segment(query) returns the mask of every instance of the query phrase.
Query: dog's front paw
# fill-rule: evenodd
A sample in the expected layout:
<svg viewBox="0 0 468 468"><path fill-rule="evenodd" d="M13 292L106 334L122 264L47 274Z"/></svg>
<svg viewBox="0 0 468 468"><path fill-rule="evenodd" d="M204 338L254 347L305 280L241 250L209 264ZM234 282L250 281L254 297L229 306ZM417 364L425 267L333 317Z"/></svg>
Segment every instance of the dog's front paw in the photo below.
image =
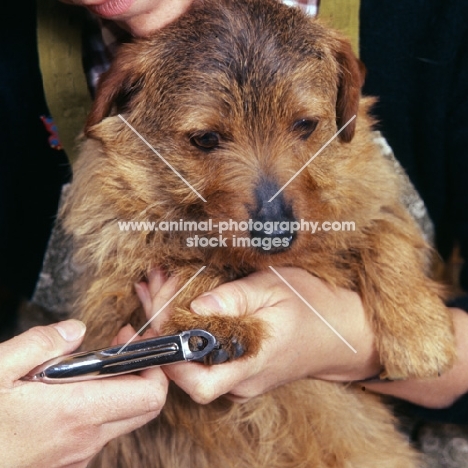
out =
<svg viewBox="0 0 468 468"><path fill-rule="evenodd" d="M218 315L202 316L196 315L184 309L176 309L171 318L163 327L164 333L171 334L178 333L182 331L196 329L203 329L214 335L217 340L217 345L215 349L205 357L204 362L209 365L222 363L244 357L253 356L257 354L261 347L263 340L267 336L264 322L258 319L251 317L231 317Z"/></svg>
<svg viewBox="0 0 468 468"><path fill-rule="evenodd" d="M413 329L397 335L385 334L379 337L378 344L381 360L385 370L380 377L394 380L399 380L409 378L433 378L439 376L452 367L456 356L454 338L449 324L448 323L422 334L422 329Z"/></svg>
<svg viewBox="0 0 468 468"><path fill-rule="evenodd" d="M246 351L243 344L238 337L234 336L230 340L229 342L224 341L224 343L220 342L219 339L217 345L214 350L205 357L204 362L209 365L216 364L220 364L230 360L237 359L243 356Z"/></svg>

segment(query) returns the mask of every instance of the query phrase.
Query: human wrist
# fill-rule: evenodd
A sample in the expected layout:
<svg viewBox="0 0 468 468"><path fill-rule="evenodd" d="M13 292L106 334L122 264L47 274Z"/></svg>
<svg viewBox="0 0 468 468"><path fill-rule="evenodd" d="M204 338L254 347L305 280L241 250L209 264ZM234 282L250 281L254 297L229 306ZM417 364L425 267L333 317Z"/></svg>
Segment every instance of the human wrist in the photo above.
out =
<svg viewBox="0 0 468 468"><path fill-rule="evenodd" d="M314 373L312 377L321 380L340 382L365 382L370 381L374 382L381 381L380 377L383 371L381 364L380 364L377 351L373 350L367 350L366 354L362 351L360 356L355 356L336 364L335 366L329 365L324 369Z"/></svg>
<svg viewBox="0 0 468 468"><path fill-rule="evenodd" d="M304 305L304 314L310 317L304 324L308 329L307 334L314 343L314 349L316 353L316 359L308 359L308 377L324 380L343 382L362 380L377 375L382 371L379 356L375 345L373 332L368 321L359 295L355 292L337 287L332 287L320 279L305 272L297 271L291 271L290 282L303 296L306 301L320 316L321 322L315 321L314 312Z"/></svg>

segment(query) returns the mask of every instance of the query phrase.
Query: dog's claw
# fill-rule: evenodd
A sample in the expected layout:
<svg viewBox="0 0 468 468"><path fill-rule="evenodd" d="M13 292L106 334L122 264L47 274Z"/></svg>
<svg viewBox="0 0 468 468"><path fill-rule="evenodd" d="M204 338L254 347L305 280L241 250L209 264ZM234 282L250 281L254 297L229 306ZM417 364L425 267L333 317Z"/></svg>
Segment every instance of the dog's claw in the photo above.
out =
<svg viewBox="0 0 468 468"><path fill-rule="evenodd" d="M237 359L243 356L245 352L244 346L239 342L237 338L232 338L230 346L226 347L219 343L217 348L208 355L205 359L205 363L210 365L214 365L221 364L225 362Z"/></svg>
<svg viewBox="0 0 468 468"><path fill-rule="evenodd" d="M179 306L175 311L171 319L164 326L163 333L170 334L180 333L180 330L189 330L198 329L205 330L210 333L216 338L217 342L214 349L207 355L201 359L205 365L214 365L247 357L256 355L260 349L262 341L267 335L264 329L263 323L258 319L251 317L239 319L239 317L219 316L214 316L206 317L198 316ZM198 341L195 339L190 342L191 349L196 352L201 346L204 350L204 343Z"/></svg>
<svg viewBox="0 0 468 468"><path fill-rule="evenodd" d="M235 359L242 357L245 351L245 350L242 344L235 338L232 341L233 346L234 350L233 357Z"/></svg>
<svg viewBox="0 0 468 468"><path fill-rule="evenodd" d="M209 358L209 364L221 364L229 360L229 356L228 352L224 349L220 348L222 349L217 349L210 353Z"/></svg>

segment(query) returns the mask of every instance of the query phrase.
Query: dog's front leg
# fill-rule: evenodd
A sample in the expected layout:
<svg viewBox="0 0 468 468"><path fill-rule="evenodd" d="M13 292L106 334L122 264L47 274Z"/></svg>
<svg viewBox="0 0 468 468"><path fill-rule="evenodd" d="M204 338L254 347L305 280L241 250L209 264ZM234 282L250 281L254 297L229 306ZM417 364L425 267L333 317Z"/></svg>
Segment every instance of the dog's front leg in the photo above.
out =
<svg viewBox="0 0 468 468"><path fill-rule="evenodd" d="M382 226L373 240L373 248L362 251L362 259L364 270L360 278L361 294L376 336L376 344L384 370L382 377L393 379L401 379L411 377L422 378L435 377L450 368L454 361L455 353L453 326L450 315L441 298L442 287L426 275L428 250L417 235L412 237L405 235L404 239L389 226Z"/></svg>
<svg viewBox="0 0 468 468"><path fill-rule="evenodd" d="M197 315L190 311L190 302L201 294L210 290L227 280L222 277L212 275L208 272L203 272L175 299L172 305L173 311L170 318L162 327L164 334L171 334L193 329L205 329L214 335L218 342L217 348L204 359L206 364L216 364L242 357L253 356L259 351L263 340L266 336L266 331L264 322L251 315L235 316L229 316L217 314L206 316ZM179 284L185 284L193 276L195 271L194 266L176 272L179 279Z"/></svg>

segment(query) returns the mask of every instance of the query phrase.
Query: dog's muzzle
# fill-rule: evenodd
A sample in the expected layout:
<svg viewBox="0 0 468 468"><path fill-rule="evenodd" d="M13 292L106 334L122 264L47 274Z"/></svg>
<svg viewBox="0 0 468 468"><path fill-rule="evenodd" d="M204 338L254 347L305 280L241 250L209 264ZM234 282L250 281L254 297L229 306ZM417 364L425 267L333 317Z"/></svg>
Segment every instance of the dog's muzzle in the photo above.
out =
<svg viewBox="0 0 468 468"><path fill-rule="evenodd" d="M256 247L260 252L270 254L282 252L290 248L296 236L291 229L291 224L295 219L292 208L286 201L282 193L276 194L280 189L275 182L267 179L262 179L255 190L256 206L254 210L250 210L251 219L253 221L250 233L251 238L258 240ZM273 200L269 200L274 196Z"/></svg>

